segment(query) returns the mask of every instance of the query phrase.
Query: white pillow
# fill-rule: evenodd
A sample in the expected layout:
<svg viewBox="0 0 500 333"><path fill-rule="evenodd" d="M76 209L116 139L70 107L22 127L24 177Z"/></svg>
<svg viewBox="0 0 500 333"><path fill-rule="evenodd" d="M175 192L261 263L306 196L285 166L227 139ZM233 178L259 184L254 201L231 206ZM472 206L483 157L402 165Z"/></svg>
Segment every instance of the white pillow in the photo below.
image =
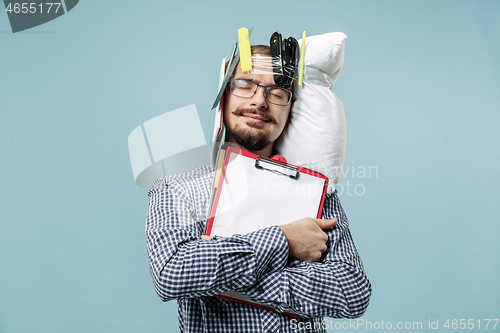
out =
<svg viewBox="0 0 500 333"><path fill-rule="evenodd" d="M296 100L291 110L290 123L276 143L275 148L276 153L285 157L288 163L307 168L319 172L329 178L328 193L332 193L340 180L342 167L344 162L346 143L346 123L342 101L330 90L342 68L344 57L344 39L348 37L344 33L336 32L316 36L306 37L305 66L303 83L302 87L295 86ZM302 46L302 41L298 40L299 45Z"/></svg>

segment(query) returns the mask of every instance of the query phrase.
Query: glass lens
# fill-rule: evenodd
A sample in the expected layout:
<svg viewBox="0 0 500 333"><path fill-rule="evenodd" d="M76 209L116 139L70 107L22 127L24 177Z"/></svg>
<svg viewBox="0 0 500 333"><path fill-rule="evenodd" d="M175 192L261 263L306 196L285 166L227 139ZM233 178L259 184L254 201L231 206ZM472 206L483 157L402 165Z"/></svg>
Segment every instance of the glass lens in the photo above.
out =
<svg viewBox="0 0 500 333"><path fill-rule="evenodd" d="M230 88L231 88L231 93L236 96L245 98L252 97L258 85L250 81L245 80L241 80L235 79L236 80L232 80Z"/></svg>
<svg viewBox="0 0 500 333"><path fill-rule="evenodd" d="M291 92L285 89L277 87L271 87L268 92L267 95L267 100L271 103L284 106L288 104L290 100L290 98Z"/></svg>

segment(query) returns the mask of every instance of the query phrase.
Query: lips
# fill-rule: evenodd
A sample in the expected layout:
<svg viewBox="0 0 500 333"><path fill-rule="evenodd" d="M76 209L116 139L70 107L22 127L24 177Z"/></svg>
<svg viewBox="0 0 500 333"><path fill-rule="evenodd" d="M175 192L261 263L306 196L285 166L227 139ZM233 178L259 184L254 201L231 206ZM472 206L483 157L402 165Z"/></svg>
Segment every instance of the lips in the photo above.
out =
<svg viewBox="0 0 500 333"><path fill-rule="evenodd" d="M243 117L248 121L255 124L259 124L267 122L272 122L270 123L276 124L277 123L275 119L270 115L266 112L256 109L240 108L232 112L234 115Z"/></svg>
<svg viewBox="0 0 500 333"><path fill-rule="evenodd" d="M256 114L252 113L243 113L242 116L246 118L246 119L255 123L259 123L268 122L271 120L266 119L266 118Z"/></svg>

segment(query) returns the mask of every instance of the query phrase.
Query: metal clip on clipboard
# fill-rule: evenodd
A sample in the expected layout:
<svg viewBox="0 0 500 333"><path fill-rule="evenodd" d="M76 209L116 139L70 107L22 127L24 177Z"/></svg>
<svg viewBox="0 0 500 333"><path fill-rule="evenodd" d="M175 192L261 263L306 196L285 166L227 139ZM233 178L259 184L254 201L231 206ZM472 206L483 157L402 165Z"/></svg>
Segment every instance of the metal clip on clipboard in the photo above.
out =
<svg viewBox="0 0 500 333"><path fill-rule="evenodd" d="M255 166L257 169L266 170L278 174L282 175L287 176L293 179L298 179L300 173L298 168L294 166L287 165L276 161L259 156L255 162Z"/></svg>

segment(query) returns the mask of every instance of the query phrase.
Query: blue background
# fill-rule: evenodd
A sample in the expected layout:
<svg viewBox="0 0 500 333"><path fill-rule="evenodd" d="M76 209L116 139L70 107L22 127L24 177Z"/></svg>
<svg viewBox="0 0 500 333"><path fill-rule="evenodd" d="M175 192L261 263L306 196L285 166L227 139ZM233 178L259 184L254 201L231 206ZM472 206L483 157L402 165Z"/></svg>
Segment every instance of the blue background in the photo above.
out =
<svg viewBox="0 0 500 333"><path fill-rule="evenodd" d="M239 28L255 26L251 44L266 44L274 30L300 38L304 29L311 35L340 30L348 35L344 68L333 89L344 103L348 125L346 168L377 167L378 173L365 178L348 172L340 182L346 188L340 197L351 223L351 229L373 287L372 301L363 319L372 322L422 322L425 332L429 321L439 320L439 331L454 331L443 328L446 319L482 319L500 317L500 301L499 152L500 132L500 2L492 0L472 1L289 1L279 6L268 1L239 1L211 2L125 1L101 2L87 0L79 3L71 12L36 28L12 34L5 11L0 18L0 332L177 332L176 302L162 303L154 292L148 268L144 230L148 201L147 191L134 185L127 147L127 135L143 122L171 110L195 103L207 138L211 139L214 113L210 109L216 94L220 59L229 56ZM348 181L359 190L348 193Z"/></svg>

